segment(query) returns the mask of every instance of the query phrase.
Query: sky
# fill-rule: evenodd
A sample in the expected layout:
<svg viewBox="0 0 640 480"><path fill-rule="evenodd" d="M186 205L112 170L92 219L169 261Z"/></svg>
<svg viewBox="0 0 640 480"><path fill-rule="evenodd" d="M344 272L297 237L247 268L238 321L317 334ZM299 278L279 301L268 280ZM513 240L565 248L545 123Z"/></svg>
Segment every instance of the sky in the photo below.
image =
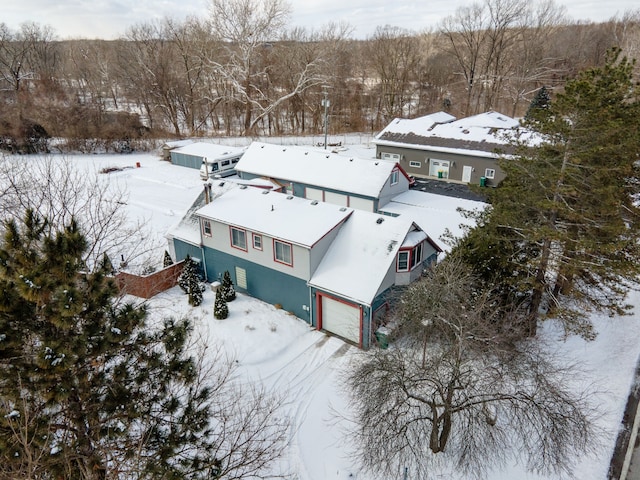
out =
<svg viewBox="0 0 640 480"><path fill-rule="evenodd" d="M0 21L15 31L23 22L34 22L38 24L51 26L59 39L84 38L116 39L123 36L129 27L155 19L169 17L181 20L190 15L205 18L208 12L209 0L2 0ZM292 10L290 25L316 29L330 22L347 22L354 28L352 37L364 39L371 35L377 26L392 25L416 31L436 27L442 19L454 13L458 7L471 5L474 0L434 0L426 1L404 0L392 2L385 0L289 0ZM637 0L556 0L557 4L565 6L572 20L602 21L631 10L639 9Z"/></svg>

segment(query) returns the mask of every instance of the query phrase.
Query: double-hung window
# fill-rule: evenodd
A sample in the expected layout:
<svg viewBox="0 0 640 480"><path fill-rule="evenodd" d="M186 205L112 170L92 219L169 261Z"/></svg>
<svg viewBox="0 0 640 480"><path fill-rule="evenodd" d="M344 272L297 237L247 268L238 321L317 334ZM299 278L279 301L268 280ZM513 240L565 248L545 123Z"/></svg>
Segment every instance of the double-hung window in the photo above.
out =
<svg viewBox="0 0 640 480"><path fill-rule="evenodd" d="M212 232L211 223L209 220L203 220L202 229L204 235L208 237L210 237L212 236Z"/></svg>
<svg viewBox="0 0 640 480"><path fill-rule="evenodd" d="M397 257L397 272L405 272L410 271L422 263L423 259L423 241L417 245L411 248L407 248L406 250L399 250Z"/></svg>
<svg viewBox="0 0 640 480"><path fill-rule="evenodd" d="M263 249L262 244L262 235L256 234L254 232L253 237L253 248L258 250L262 250Z"/></svg>
<svg viewBox="0 0 640 480"><path fill-rule="evenodd" d="M409 270L409 257L410 251L406 250L407 251L401 251L398 253L397 262L397 271L401 272L405 272Z"/></svg>
<svg viewBox="0 0 640 480"><path fill-rule="evenodd" d="M274 240L274 257L276 262L282 263L290 266L293 264L292 251L292 246L289 244L278 240Z"/></svg>
<svg viewBox="0 0 640 480"><path fill-rule="evenodd" d="M390 184L393 185L397 184L399 180L399 173L398 169L394 169L391 174L390 179Z"/></svg>
<svg viewBox="0 0 640 480"><path fill-rule="evenodd" d="M239 228L230 227L231 231L231 243L233 247L243 250L247 251L246 234L245 230L237 229Z"/></svg>

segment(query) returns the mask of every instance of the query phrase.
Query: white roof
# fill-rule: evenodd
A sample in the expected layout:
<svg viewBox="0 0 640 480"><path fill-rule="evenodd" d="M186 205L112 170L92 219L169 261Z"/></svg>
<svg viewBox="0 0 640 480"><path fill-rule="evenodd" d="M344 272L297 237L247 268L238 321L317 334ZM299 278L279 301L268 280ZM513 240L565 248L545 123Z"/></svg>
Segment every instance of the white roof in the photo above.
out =
<svg viewBox="0 0 640 480"><path fill-rule="evenodd" d="M426 134L429 130L435 127L435 125L448 123L453 121L457 118L445 112L440 111L435 113L413 119L408 119L396 118L387 125L376 137L376 138L386 132L405 134L414 133L418 135Z"/></svg>
<svg viewBox="0 0 640 480"><path fill-rule="evenodd" d="M194 156L205 157L208 159L213 159L227 154L236 153L242 153L243 148L227 146L204 142L194 142L173 150L175 152Z"/></svg>
<svg viewBox="0 0 640 480"><path fill-rule="evenodd" d="M399 249L413 225L412 221L408 216L392 217L356 210L341 228L336 238L310 280L309 285L367 305L371 304L381 289L384 280L395 259Z"/></svg>
<svg viewBox="0 0 640 480"><path fill-rule="evenodd" d="M447 229L456 236L461 236L463 231L460 225L463 224L471 226L474 222L469 219L464 218L458 210L458 206L466 210L483 209L488 205L482 202L460 199L453 201L451 197L413 190L409 190L395 197L381 208L382 212L399 215L413 219L421 229L429 233L430 237L443 249L448 250L449 246L441 238ZM459 224L455 224L454 218L459 218Z"/></svg>
<svg viewBox="0 0 640 480"><path fill-rule="evenodd" d="M197 211L197 215L219 222L235 226L309 248L353 213L353 209L322 202L313 201L264 189L239 187L228 191Z"/></svg>
<svg viewBox="0 0 640 480"><path fill-rule="evenodd" d="M396 165L395 162L357 158L326 152L320 152L302 147L273 145L259 142L253 142L235 167L236 171L260 176L283 179L290 181L374 198L378 198L384 186Z"/></svg>
<svg viewBox="0 0 640 480"><path fill-rule="evenodd" d="M170 149L178 148L181 147L194 143L194 140L189 139L186 139L182 140L168 141L164 143L163 148Z"/></svg>

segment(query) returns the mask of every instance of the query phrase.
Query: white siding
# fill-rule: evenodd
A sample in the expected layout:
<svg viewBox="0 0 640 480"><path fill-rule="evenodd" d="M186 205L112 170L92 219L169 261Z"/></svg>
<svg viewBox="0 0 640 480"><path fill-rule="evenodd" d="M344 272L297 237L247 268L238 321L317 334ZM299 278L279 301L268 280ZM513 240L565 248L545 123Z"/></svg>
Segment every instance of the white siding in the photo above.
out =
<svg viewBox="0 0 640 480"><path fill-rule="evenodd" d="M374 202L373 200L356 197L351 196L349 200L349 206L352 208L365 211L372 212L374 211Z"/></svg>
<svg viewBox="0 0 640 480"><path fill-rule="evenodd" d="M326 191L324 195L325 197L325 202L341 206L348 206L349 201L349 197L347 195L331 192Z"/></svg>
<svg viewBox="0 0 640 480"><path fill-rule="evenodd" d="M311 188L307 187L305 190L305 195L307 199L314 200L322 201L324 200L323 195L323 190L319 189Z"/></svg>

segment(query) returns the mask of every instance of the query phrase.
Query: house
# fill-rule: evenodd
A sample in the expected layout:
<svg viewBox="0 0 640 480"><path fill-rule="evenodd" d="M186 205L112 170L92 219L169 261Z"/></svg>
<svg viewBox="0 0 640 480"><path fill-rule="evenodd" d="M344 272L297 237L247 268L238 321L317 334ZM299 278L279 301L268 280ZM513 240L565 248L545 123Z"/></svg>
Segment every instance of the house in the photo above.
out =
<svg viewBox="0 0 640 480"><path fill-rule="evenodd" d="M244 151L244 148L226 146L205 142L192 142L178 148L174 148L169 152L172 164L178 165L190 168L200 169L206 159L209 164L219 159L227 161L230 166L237 164ZM213 168L208 170L213 173Z"/></svg>
<svg viewBox="0 0 640 480"><path fill-rule="evenodd" d="M188 139L180 140L169 141L165 142L162 146L162 159L167 161L171 161L171 157L170 152L175 149L194 143L194 140Z"/></svg>
<svg viewBox="0 0 640 480"><path fill-rule="evenodd" d="M250 187L226 180L212 183L211 192L203 193L183 220L168 232L170 249L175 259L183 259L187 254L200 261L207 281L219 280L225 271L229 271L236 289L269 303L280 306L318 329L335 334L363 348L370 346L382 313L386 311L390 294L396 286L405 285L418 278L426 266L435 261L441 250L408 216L392 217L266 189Z"/></svg>
<svg viewBox="0 0 640 480"><path fill-rule="evenodd" d="M355 158L296 146L280 146L253 141L235 167L241 179L265 178L279 184L282 190L294 196L333 204L371 212L375 212L397 195L408 190L412 180L397 162Z"/></svg>
<svg viewBox="0 0 640 480"><path fill-rule="evenodd" d="M438 179L491 186L496 186L505 176L497 164L497 160L501 154L511 154L514 150L507 138L519 125L519 121L497 112L491 111L485 113L457 120L451 115L441 112L414 119L395 119L374 138L373 142L376 146L376 157L397 162L408 174L418 177Z"/></svg>

